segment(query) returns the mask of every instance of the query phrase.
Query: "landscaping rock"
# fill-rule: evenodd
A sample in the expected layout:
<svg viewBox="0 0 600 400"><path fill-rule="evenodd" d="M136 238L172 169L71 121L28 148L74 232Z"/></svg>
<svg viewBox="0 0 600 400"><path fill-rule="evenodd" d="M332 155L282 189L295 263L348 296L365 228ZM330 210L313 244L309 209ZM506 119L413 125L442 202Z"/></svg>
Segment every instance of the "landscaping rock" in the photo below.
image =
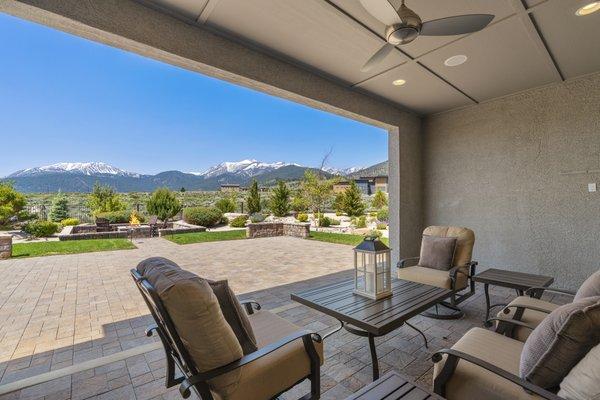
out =
<svg viewBox="0 0 600 400"><path fill-rule="evenodd" d="M0 235L0 259L7 259L11 257L12 255L12 236L10 235Z"/></svg>

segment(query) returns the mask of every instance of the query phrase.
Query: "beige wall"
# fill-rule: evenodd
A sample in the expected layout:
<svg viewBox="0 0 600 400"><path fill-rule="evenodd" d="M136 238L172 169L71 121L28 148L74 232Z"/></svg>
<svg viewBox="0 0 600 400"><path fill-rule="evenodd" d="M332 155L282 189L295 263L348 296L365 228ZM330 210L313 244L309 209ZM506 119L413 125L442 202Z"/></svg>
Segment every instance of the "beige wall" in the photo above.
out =
<svg viewBox="0 0 600 400"><path fill-rule="evenodd" d="M588 193L587 184L600 181L600 73L561 84L534 90L460 110L432 116L425 120L423 136L424 220L425 224L456 224L473 228L476 234L475 256L483 267L501 267L555 276L557 285L574 288L600 266L600 192Z"/></svg>

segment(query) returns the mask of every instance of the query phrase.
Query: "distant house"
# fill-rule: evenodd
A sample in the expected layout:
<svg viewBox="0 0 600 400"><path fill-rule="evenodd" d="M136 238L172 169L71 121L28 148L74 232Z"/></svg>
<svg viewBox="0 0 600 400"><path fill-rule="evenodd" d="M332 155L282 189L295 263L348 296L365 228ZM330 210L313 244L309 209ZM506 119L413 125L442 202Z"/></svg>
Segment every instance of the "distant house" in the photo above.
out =
<svg viewBox="0 0 600 400"><path fill-rule="evenodd" d="M350 182L348 181L342 181L335 183L333 186L333 192L337 194L338 193L344 192L350 185Z"/></svg>
<svg viewBox="0 0 600 400"><path fill-rule="evenodd" d="M236 192L241 190L239 189L241 189L239 184L221 184L220 189L221 192Z"/></svg>
<svg viewBox="0 0 600 400"><path fill-rule="evenodd" d="M353 180L359 188L363 194L370 195L374 194L378 190L387 193L388 191L388 176L374 176L372 177L362 177ZM337 194L345 191L350 185L350 181L340 181L333 185L333 192Z"/></svg>

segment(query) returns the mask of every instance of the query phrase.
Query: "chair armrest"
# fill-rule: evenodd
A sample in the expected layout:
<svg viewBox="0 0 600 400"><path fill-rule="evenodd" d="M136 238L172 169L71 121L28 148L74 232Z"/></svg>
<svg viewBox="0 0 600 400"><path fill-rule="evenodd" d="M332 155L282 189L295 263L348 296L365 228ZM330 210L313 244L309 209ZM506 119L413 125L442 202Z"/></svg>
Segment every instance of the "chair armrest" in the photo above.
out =
<svg viewBox="0 0 600 400"><path fill-rule="evenodd" d="M397 268L401 268L405 267L407 262L410 261L418 260L421 258L419 257L408 257L410 258L405 258L400 260L397 264Z"/></svg>
<svg viewBox="0 0 600 400"><path fill-rule="evenodd" d="M433 354L432 359L434 363L440 362L444 353L449 357L445 364L453 365L453 369L454 369L459 359L471 363L487 370L521 387L527 391L534 393L543 398L550 400L565 400L555 394L529 382L492 364L463 352L452 349L443 349ZM449 372L451 377L453 370ZM442 371L441 375L447 371Z"/></svg>
<svg viewBox="0 0 600 400"><path fill-rule="evenodd" d="M532 297L538 296L540 298L543 293L544 292L550 292L572 296L575 296L576 293L572 291L558 288L546 287L532 287L527 289L524 293Z"/></svg>
<svg viewBox="0 0 600 400"><path fill-rule="evenodd" d="M191 387L232 371L259 359L288 344L298 339L302 338L305 344L309 342L316 354L312 340L318 341L322 340L319 335L313 332L305 330L301 330L287 336L276 342L270 344L231 363L184 379L180 386L179 391L184 398L189 397Z"/></svg>
<svg viewBox="0 0 600 400"><path fill-rule="evenodd" d="M471 261L463 265L459 265L451 268L448 272L449 272L450 276L455 278L458 273L462 274L468 277L472 277L473 276L475 271L475 267L478 265L478 261ZM463 272L462 269L465 268L470 272L467 273Z"/></svg>
<svg viewBox="0 0 600 400"><path fill-rule="evenodd" d="M154 324L155 325L151 325L146 328L145 333L146 336L149 337L153 336L154 332L158 330L158 326Z"/></svg>
<svg viewBox="0 0 600 400"><path fill-rule="evenodd" d="M255 309L256 310L261 310L261 306L258 302L254 300L248 299L249 300L244 300L240 301L240 304L244 306L246 310L247 314L253 314Z"/></svg>
<svg viewBox="0 0 600 400"><path fill-rule="evenodd" d="M484 321L491 326L491 324L495 321L497 321L501 323L505 323L509 324L526 328L532 330L534 330L536 327L521 321L512 319L506 319L494 317Z"/></svg>
<svg viewBox="0 0 600 400"><path fill-rule="evenodd" d="M550 314L552 312L551 311L541 308L529 305L515 304L511 305L506 305L503 310L503 314L507 314L510 312L509 308L520 308L522 309L536 311L541 312L546 314Z"/></svg>

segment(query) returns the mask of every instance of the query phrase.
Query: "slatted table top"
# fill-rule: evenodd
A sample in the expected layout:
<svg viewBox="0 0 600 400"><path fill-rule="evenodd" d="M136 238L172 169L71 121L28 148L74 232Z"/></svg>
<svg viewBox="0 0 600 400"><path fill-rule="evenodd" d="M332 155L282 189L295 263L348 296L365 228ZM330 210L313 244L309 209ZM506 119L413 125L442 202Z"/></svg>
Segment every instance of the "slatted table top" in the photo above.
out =
<svg viewBox="0 0 600 400"><path fill-rule="evenodd" d="M353 293L355 280L351 279L301 292L290 294L293 300L322 312L377 336L384 335L398 328L407 320L449 297L452 292L447 289L396 279L392 281L393 296L384 299L374 300Z"/></svg>
<svg viewBox="0 0 600 400"><path fill-rule="evenodd" d="M409 379L402 376L395 371L391 371L371 384L365 387L345 400L390 400L394 399L411 400L442 400L443 398L435 394L430 391L411 383Z"/></svg>
<svg viewBox="0 0 600 400"><path fill-rule="evenodd" d="M473 280L477 282L512 288L520 290L525 290L531 287L546 287L553 283L554 278L547 276L538 275L506 270L491 268L480 273L474 276Z"/></svg>

